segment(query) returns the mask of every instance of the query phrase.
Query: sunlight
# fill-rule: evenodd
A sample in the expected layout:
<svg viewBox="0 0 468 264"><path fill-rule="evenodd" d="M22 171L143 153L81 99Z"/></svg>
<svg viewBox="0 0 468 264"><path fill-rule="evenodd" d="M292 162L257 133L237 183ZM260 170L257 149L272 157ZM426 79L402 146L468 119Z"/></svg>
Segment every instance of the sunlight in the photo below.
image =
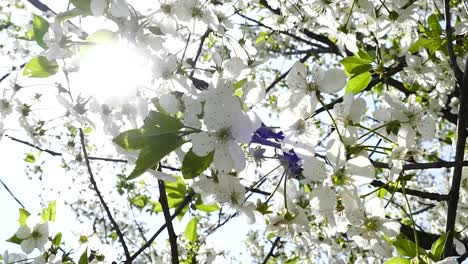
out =
<svg viewBox="0 0 468 264"><path fill-rule="evenodd" d="M147 56L130 42L123 40L117 42L107 43L97 45L87 51L80 63L80 69L78 79L79 84L84 96L94 96L99 102L112 105L116 105L124 103L137 94L138 88L149 85L151 81L151 63Z"/></svg>

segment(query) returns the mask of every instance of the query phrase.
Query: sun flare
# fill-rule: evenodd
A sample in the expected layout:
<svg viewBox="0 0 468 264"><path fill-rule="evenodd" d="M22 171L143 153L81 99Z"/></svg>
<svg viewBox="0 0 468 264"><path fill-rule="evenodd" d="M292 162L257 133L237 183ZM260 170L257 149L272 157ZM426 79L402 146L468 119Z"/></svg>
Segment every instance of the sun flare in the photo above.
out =
<svg viewBox="0 0 468 264"><path fill-rule="evenodd" d="M140 87L148 86L151 81L151 62L144 53L128 41L120 40L115 42L96 45L87 51L80 62L80 68L78 80L83 95L95 97L99 102L109 104L120 104L125 102L136 95Z"/></svg>

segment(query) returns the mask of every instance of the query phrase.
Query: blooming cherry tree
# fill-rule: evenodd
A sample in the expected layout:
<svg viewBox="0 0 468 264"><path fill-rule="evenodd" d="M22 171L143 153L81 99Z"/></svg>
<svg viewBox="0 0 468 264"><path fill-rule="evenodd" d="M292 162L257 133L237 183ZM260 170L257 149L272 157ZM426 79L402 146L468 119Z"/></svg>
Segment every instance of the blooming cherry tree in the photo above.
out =
<svg viewBox="0 0 468 264"><path fill-rule="evenodd" d="M41 189L36 205L44 207L37 217L35 211L24 206L3 178L0 183L19 206L19 227L3 237L15 250L2 251L0 263L317 263L459 263L468 258L468 173L465 155L468 132L468 70L467 3L463 0L417 1L348 0L338 1L308 0L286 1L281 0L231 1L171 0L149 1L125 0L69 0L67 5L31 0L4 0L0 2L0 68L0 144L15 143L31 150L23 157L30 187ZM236 255L211 238L225 225L238 230L250 230L246 238L228 238L249 244L245 255ZM59 203L72 212L78 224L60 228L55 222L66 215L57 209ZM67 175L66 179L58 178L57 173L44 173L53 167ZM61 166L51 165L53 156L61 159ZM244 222L233 226L237 216ZM15 150L0 148L9 153Z"/></svg>

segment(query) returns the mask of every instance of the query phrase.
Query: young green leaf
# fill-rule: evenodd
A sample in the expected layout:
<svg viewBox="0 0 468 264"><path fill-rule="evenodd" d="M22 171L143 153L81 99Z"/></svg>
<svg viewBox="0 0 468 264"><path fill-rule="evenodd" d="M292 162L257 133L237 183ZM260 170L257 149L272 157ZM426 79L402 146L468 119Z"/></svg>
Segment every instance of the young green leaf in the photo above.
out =
<svg viewBox="0 0 468 264"><path fill-rule="evenodd" d="M35 163L36 160L34 155L31 153L29 153L24 159L25 162L31 163Z"/></svg>
<svg viewBox="0 0 468 264"><path fill-rule="evenodd" d="M182 172L184 179L192 179L197 176L199 175L209 167L213 160L214 155L214 151L210 152L207 156L201 157L195 155L191 149L189 152L187 152L184 158L182 165Z"/></svg>
<svg viewBox="0 0 468 264"><path fill-rule="evenodd" d="M184 232L186 238L191 242L195 242L197 238L197 229L198 219L199 218L195 217L191 219L189 223L188 223Z"/></svg>
<svg viewBox="0 0 468 264"><path fill-rule="evenodd" d="M357 57L351 56L353 57L347 57L341 60L340 62L345 68L346 72L350 74L351 75L355 75L363 73L368 71L371 69L371 65L370 65L368 60Z"/></svg>
<svg viewBox="0 0 468 264"><path fill-rule="evenodd" d="M181 146L185 141L179 136L175 134L168 134L159 136L149 137L146 140L147 145L141 149L140 153L136 162L136 166L132 172L127 178L129 180L137 178L147 170L157 165L160 160L167 155Z"/></svg>
<svg viewBox="0 0 468 264"><path fill-rule="evenodd" d="M23 72L23 75L26 76L30 77L43 78L48 77L57 73L59 68L58 64L54 61L49 61L46 57L42 56L38 56L33 58L25 65Z"/></svg>
<svg viewBox="0 0 468 264"><path fill-rule="evenodd" d="M439 261L441 258L444 252L445 245L448 235L449 234L445 234L441 236L432 244L431 248L431 252L432 258L434 261Z"/></svg>
<svg viewBox="0 0 468 264"><path fill-rule="evenodd" d="M79 264L89 264L88 260L87 249L86 249L80 257L78 263Z"/></svg>
<svg viewBox="0 0 468 264"><path fill-rule="evenodd" d="M75 7L81 11L83 15L91 15L91 10L90 8L91 0L70 0L70 1Z"/></svg>
<svg viewBox="0 0 468 264"><path fill-rule="evenodd" d="M43 210L41 214L41 217L43 221L55 221L56 219L56 201L53 201L49 203L48 207Z"/></svg>
<svg viewBox="0 0 468 264"><path fill-rule="evenodd" d="M389 259L384 263L387 264L411 264L411 263L410 259L399 257L394 257Z"/></svg>
<svg viewBox="0 0 468 264"><path fill-rule="evenodd" d="M53 244L56 248L57 247L60 245L62 238L62 233L60 232L58 233L57 233L53 239Z"/></svg>
<svg viewBox="0 0 468 264"><path fill-rule="evenodd" d="M23 239L18 238L16 235L16 234L14 235L5 241L12 243L20 245L23 240Z"/></svg>
<svg viewBox="0 0 468 264"><path fill-rule="evenodd" d="M49 23L43 18L39 16L35 15L33 15L33 28L26 33L26 37L30 40L35 40L38 44L40 46L46 50L47 46L44 41L43 39L44 35L48 32L49 27Z"/></svg>
<svg viewBox="0 0 468 264"><path fill-rule="evenodd" d="M356 94L364 90L370 82L371 80L371 76L370 72L365 72L360 74L359 74L352 77L351 78L348 82L346 87L346 91L345 91L347 94L353 92L351 93Z"/></svg>
<svg viewBox="0 0 468 264"><path fill-rule="evenodd" d="M26 210L22 208L20 208L19 211L19 222L20 226L26 226L26 222L28 218L30 215L30 213Z"/></svg>
<svg viewBox="0 0 468 264"><path fill-rule="evenodd" d="M202 211L208 213L214 212L219 210L220 208L216 203L212 204L206 204L202 203L195 205L195 206L197 210Z"/></svg>

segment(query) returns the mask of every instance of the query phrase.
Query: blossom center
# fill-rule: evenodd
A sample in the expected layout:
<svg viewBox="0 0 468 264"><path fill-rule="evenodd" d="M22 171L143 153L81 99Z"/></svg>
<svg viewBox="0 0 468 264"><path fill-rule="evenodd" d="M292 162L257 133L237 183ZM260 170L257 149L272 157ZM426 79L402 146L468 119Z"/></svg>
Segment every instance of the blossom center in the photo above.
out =
<svg viewBox="0 0 468 264"><path fill-rule="evenodd" d="M216 136L218 144L219 143L225 143L229 140L230 136L230 133L228 128L224 128L217 132Z"/></svg>
<svg viewBox="0 0 468 264"><path fill-rule="evenodd" d="M337 186L341 186L345 184L346 179L345 174L343 169L339 170L332 176L332 183Z"/></svg>
<svg viewBox="0 0 468 264"><path fill-rule="evenodd" d="M365 226L367 230L372 231L376 231L378 226L377 223L377 219L371 218L367 218L364 223L364 227Z"/></svg>
<svg viewBox="0 0 468 264"><path fill-rule="evenodd" d="M162 4L160 8L162 12L166 14L170 14L172 10L172 6L168 4Z"/></svg>

